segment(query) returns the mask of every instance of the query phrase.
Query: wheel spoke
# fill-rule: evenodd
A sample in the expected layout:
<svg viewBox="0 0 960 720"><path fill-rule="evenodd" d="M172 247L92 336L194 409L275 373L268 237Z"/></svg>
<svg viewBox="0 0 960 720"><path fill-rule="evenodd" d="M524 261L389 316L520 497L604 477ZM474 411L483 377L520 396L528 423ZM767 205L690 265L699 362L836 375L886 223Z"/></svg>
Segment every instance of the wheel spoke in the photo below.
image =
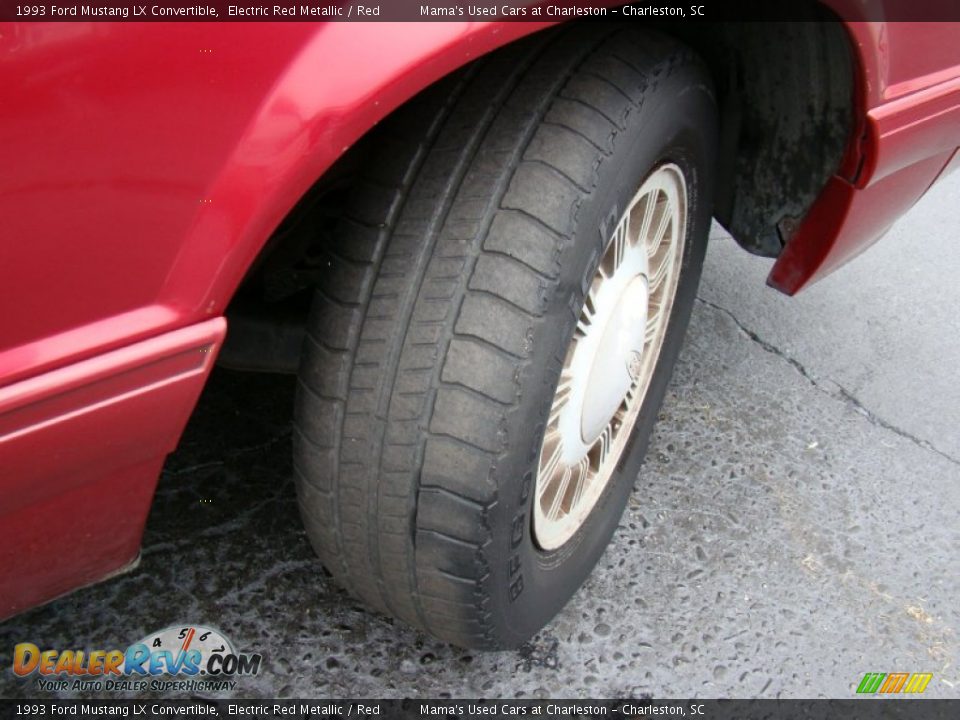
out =
<svg viewBox="0 0 960 720"><path fill-rule="evenodd" d="M663 252L654 272L649 277L649 292L652 296L662 283L673 263L674 248L672 244Z"/></svg>
<svg viewBox="0 0 960 720"><path fill-rule="evenodd" d="M645 347L651 343L655 338L659 328L662 309L661 303L651 303L648 307L648 313L645 327L644 342Z"/></svg>
<svg viewBox="0 0 960 720"><path fill-rule="evenodd" d="M552 500L550 508L546 514L549 519L557 520L561 506L562 500L566 493L572 477L572 469L569 467L565 467L556 492Z"/></svg>
<svg viewBox="0 0 960 720"><path fill-rule="evenodd" d="M664 195L662 201L658 200L657 204L658 216L658 220L657 225L649 241L647 248L649 257L655 255L666 234L667 228L671 225L672 215L669 199Z"/></svg>
<svg viewBox="0 0 960 720"><path fill-rule="evenodd" d="M653 191L645 195L640 202L644 202L643 214L639 231L637 235L638 242L642 243L646 242L656 205L655 200L657 192Z"/></svg>
<svg viewBox="0 0 960 720"><path fill-rule="evenodd" d="M603 431L598 441L600 444L600 449L598 465L598 470L603 467L607 460L611 447L612 434L612 429L609 424Z"/></svg>
<svg viewBox="0 0 960 720"><path fill-rule="evenodd" d="M589 459L585 455L578 464L578 479L575 485L574 493L570 503L570 509L571 511L578 506L586 488L590 481L589 472L590 474Z"/></svg>
<svg viewBox="0 0 960 720"><path fill-rule="evenodd" d="M541 464L539 475L544 481L539 489L539 497L542 497L546 491L553 483L552 481L557 468L559 465L562 454L562 443L558 440L554 446L550 455L547 460L546 464Z"/></svg>

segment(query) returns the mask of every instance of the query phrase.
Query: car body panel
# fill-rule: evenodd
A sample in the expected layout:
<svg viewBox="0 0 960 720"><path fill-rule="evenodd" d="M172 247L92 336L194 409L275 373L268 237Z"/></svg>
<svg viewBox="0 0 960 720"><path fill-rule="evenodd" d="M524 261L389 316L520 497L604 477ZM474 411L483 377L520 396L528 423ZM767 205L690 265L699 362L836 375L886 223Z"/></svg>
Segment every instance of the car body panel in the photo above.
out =
<svg viewBox="0 0 960 720"><path fill-rule="evenodd" d="M0 121L0 141L9 158L0 169L0 217L7 219L7 237L30 240L5 243L0 250L0 267L19 269L3 275L0 303L18 310L0 317L0 385L145 337L221 314L273 229L317 178L353 143L395 107L444 74L503 43L542 27L536 24L429 23L398 28L389 24L190 24L15 23L0 30L0 76L24 78L24 83L0 83L0 106L19 108ZM351 72L318 72L318 68L345 67Z"/></svg>
<svg viewBox="0 0 960 720"><path fill-rule="evenodd" d="M869 247L917 201L943 171L960 143L960 23L901 23L862 22L847 24L851 40L859 55L862 117L857 144L786 243L767 280L771 286L792 295L832 272Z"/></svg>
<svg viewBox="0 0 960 720"><path fill-rule="evenodd" d="M223 311L274 229L313 183L350 147L392 110L444 75L488 51L544 27L547 23L490 22L486 23L132 23L0 23L0 148L0 213L7 234L0 253L0 406L0 618L114 572L135 558L157 476L188 418L224 336ZM792 293L839 265L870 242L929 186L956 149L958 43L926 41L907 27L860 21L848 26L862 68L857 94L861 125L842 166L787 244L771 275L771 284Z"/></svg>
<svg viewBox="0 0 960 720"><path fill-rule="evenodd" d="M225 331L224 309L273 229L320 175L367 130L420 89L477 56L543 26L531 23L331 24L199 24L9 23L0 25L0 77L19 80L0 83L0 107L18 109L0 117L0 144L7 156L0 168L0 209L7 235L0 251L0 343L0 618L108 575L131 562L136 553L159 472L193 408ZM182 367L185 352L200 364ZM69 546L50 536L53 527ZM350 73L317 70L350 67Z"/></svg>
<svg viewBox="0 0 960 720"><path fill-rule="evenodd" d="M226 331L225 319L216 318L149 339L0 388L0 614L1 618L107 575L135 559L153 492L165 456L174 448L212 366Z"/></svg>

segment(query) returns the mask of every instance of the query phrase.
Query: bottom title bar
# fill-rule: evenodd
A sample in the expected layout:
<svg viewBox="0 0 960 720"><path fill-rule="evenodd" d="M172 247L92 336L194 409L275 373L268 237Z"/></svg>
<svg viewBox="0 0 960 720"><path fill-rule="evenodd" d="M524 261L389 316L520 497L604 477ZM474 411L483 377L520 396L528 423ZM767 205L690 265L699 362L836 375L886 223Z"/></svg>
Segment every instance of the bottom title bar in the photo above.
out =
<svg viewBox="0 0 960 720"><path fill-rule="evenodd" d="M167 718L176 717L205 718L462 718L623 718L678 717L725 720L761 718L841 718L845 720L954 719L960 710L960 700L881 699L833 700L664 700L650 699L628 700L433 700L209 700L195 699L180 701L158 700L74 701L65 700L0 701L0 718L107 717Z"/></svg>

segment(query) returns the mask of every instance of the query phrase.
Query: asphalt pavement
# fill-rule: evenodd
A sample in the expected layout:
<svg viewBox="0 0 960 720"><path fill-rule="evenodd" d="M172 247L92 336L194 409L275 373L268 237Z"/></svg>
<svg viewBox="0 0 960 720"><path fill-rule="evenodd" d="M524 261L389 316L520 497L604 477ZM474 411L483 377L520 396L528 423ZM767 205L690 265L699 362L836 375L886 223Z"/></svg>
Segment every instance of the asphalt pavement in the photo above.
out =
<svg viewBox="0 0 960 720"><path fill-rule="evenodd" d="M142 562L136 570L0 624L0 697L75 695L39 692L35 679L17 680L10 669L13 645L28 641L45 648L120 648L166 626L195 623L219 628L242 651L263 653L265 665L257 676L238 679L235 697L753 697L851 697L865 672L932 672L926 696L960 698L960 385L956 377L960 362L960 179L960 172L940 183L870 251L795 298L785 298L763 284L771 261L749 256L716 227L689 333L643 469L620 528L593 575L560 615L518 652L478 653L451 647L370 612L332 584L315 558L296 517L289 440L294 379L216 370L177 452L168 460L145 534Z"/></svg>

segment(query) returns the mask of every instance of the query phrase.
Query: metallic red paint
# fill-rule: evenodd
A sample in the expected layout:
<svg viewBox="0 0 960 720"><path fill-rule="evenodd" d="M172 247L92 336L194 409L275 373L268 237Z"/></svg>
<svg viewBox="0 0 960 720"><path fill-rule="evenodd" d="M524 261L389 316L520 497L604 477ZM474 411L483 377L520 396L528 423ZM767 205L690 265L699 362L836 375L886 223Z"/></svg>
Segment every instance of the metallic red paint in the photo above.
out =
<svg viewBox="0 0 960 720"><path fill-rule="evenodd" d="M6 236L0 252L0 411L0 618L111 573L134 558L162 458L174 447L225 333L221 315L267 238L306 190L339 156L390 111L432 82L470 60L545 25L529 23L264 23L194 24L0 23L0 212ZM769 282L792 293L854 255L914 202L939 173L957 146L959 55L956 27L857 22L847 25L860 67L857 101L863 138L856 137L845 160L775 265ZM848 0L830 0L830 6L861 6Z"/></svg>
<svg viewBox="0 0 960 720"><path fill-rule="evenodd" d="M0 211L7 239L0 251L0 351L0 618L113 572L134 558L157 476L194 405L224 331L222 315L237 286L274 228L315 180L352 144L399 104L446 73L503 44L544 26L531 23L324 24L0 23L0 148ZM181 352L182 332L210 350L197 367L183 374L170 354ZM140 371L126 367L129 352L143 362Z"/></svg>
<svg viewBox="0 0 960 720"><path fill-rule="evenodd" d="M928 190L960 144L960 23L906 23L854 22L847 25L861 71L857 95L863 119L860 125L862 136L854 141L854 147L785 246L767 279L771 286L792 295L843 265L872 244Z"/></svg>
<svg viewBox="0 0 960 720"><path fill-rule="evenodd" d="M6 237L30 239L0 247L0 268L18 268L0 283L0 304L19 309L0 318L0 385L173 328L222 314L234 291L273 229L314 181L349 147L381 118L426 85L469 60L542 25L520 23L330 24L265 23L195 24L14 23L0 29L0 77L25 79L22 83L0 83L0 107L18 108L0 121L0 143L9 157L0 168L0 217L7 219Z"/></svg>
<svg viewBox="0 0 960 720"><path fill-rule="evenodd" d="M215 318L0 388L0 619L99 578L134 560L157 478L165 456L174 448L210 370L226 331L224 318Z"/></svg>

